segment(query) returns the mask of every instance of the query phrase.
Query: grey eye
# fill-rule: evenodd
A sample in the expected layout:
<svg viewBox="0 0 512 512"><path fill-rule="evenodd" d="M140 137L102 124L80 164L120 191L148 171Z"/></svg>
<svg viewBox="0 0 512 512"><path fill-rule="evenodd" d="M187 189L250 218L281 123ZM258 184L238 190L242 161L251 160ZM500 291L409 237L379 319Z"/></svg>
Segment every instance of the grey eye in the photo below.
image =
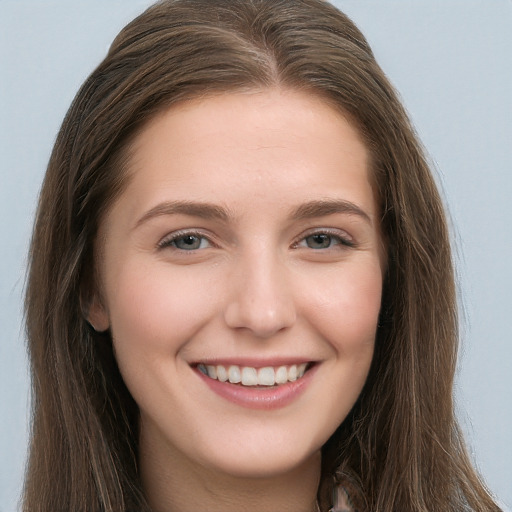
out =
<svg viewBox="0 0 512 512"><path fill-rule="evenodd" d="M206 242L204 238L199 236L193 235L183 235L173 240L173 243L176 248L183 250L195 250L201 248L204 244Z"/></svg>
<svg viewBox="0 0 512 512"><path fill-rule="evenodd" d="M306 246L313 249L325 249L330 247L336 243L340 243L333 236L323 233L318 233L309 236L305 238Z"/></svg>

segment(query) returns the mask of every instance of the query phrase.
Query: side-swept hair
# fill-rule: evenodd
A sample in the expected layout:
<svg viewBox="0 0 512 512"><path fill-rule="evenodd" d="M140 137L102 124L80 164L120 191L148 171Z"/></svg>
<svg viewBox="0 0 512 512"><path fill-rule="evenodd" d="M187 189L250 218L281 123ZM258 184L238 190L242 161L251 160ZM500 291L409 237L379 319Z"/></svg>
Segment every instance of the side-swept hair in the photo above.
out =
<svg viewBox="0 0 512 512"><path fill-rule="evenodd" d="M321 0L166 0L153 5L120 32L104 60L81 87L64 120L51 156L40 197L32 243L26 301L26 322L33 380L33 425L23 502L24 512L104 512L149 511L138 475L138 409L122 380L113 355L110 335L93 332L83 316L95 286L93 249L100 220L126 184L125 171L133 138L155 114L178 102L204 95L230 91L279 87L315 93L348 117L362 134L371 156L372 178L380 203L382 228L388 249L388 265L375 353L368 379L357 404L323 449L323 474L319 494L321 506L326 509L332 477L349 487L360 510L386 512L452 512L456 510L489 511L499 510L472 468L453 412L452 391L458 337L454 280L445 213L421 147L394 90L376 62L367 41L350 20L330 4Z"/></svg>

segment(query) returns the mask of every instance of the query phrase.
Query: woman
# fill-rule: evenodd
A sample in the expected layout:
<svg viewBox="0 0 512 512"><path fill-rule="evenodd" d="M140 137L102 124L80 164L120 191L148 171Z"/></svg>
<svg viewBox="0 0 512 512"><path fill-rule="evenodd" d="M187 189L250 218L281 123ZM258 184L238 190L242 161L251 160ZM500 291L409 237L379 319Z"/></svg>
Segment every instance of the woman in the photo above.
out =
<svg viewBox="0 0 512 512"><path fill-rule="evenodd" d="M322 0L240 1L183 0L158 3L121 31L104 61L82 86L61 128L43 186L33 241L27 299L27 322L34 380L34 422L24 504L26 510L275 510L499 510L470 466L453 413L452 391L457 335L454 280L443 208L420 147L396 95L376 63L364 37L344 15Z"/></svg>

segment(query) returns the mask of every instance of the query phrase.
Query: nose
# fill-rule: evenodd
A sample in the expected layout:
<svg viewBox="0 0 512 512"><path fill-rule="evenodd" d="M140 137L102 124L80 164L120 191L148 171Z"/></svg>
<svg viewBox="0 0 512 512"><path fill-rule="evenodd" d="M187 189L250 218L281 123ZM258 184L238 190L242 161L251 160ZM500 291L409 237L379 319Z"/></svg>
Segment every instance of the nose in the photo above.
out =
<svg viewBox="0 0 512 512"><path fill-rule="evenodd" d="M245 330L260 338L268 338L279 332L292 326L296 320L296 310L291 287L288 281L284 264L279 262L277 257L264 256L260 254L238 266L232 276L232 280L228 285L231 289L230 299L225 309L225 322L231 329Z"/></svg>

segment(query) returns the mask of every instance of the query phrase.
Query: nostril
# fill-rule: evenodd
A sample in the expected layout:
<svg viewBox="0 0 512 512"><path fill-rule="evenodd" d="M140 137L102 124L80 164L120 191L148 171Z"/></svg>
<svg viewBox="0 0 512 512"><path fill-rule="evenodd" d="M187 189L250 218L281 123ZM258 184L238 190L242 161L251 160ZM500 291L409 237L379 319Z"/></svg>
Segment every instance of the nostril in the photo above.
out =
<svg viewBox="0 0 512 512"><path fill-rule="evenodd" d="M267 302L259 303L256 300L246 304L240 301L234 301L226 307L225 316L225 321L228 326L233 329L248 329L255 337L267 338L277 333L290 327L295 323L296 317L294 306L292 302L286 303L271 303Z"/></svg>

